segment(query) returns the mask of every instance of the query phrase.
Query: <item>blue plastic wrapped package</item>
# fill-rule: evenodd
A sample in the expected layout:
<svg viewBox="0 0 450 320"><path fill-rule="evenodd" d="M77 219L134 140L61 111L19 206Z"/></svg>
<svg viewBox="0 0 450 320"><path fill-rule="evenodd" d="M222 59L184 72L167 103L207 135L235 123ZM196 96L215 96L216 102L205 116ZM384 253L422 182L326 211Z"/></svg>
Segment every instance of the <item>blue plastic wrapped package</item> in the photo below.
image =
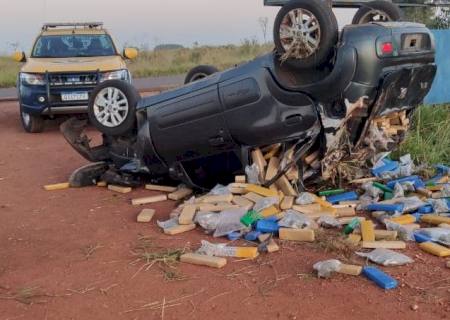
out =
<svg viewBox="0 0 450 320"><path fill-rule="evenodd" d="M429 199L428 202L432 206L435 213L447 213L449 210L450 212L450 205L448 200L444 199Z"/></svg>
<svg viewBox="0 0 450 320"><path fill-rule="evenodd" d="M446 246L450 246L450 229L446 228L435 227L433 228L424 228L417 230L416 229L416 234L424 235L429 238L434 242L437 242Z"/></svg>
<svg viewBox="0 0 450 320"><path fill-rule="evenodd" d="M404 208L404 205L400 203L401 204L388 204L372 203L374 204L370 204L366 207L368 211L377 211L396 212L403 212Z"/></svg>
<svg viewBox="0 0 450 320"><path fill-rule="evenodd" d="M394 171L394 170L398 169L399 165L397 161L393 161L388 159L383 159L382 162L382 164L377 167L372 169L372 174L377 177L378 177L383 173L390 171Z"/></svg>
<svg viewBox="0 0 450 320"><path fill-rule="evenodd" d="M418 233L414 233L414 237L416 242L418 243L431 242L432 240L431 238L423 234Z"/></svg>
<svg viewBox="0 0 450 320"><path fill-rule="evenodd" d="M332 204L336 204L342 201L349 201L358 200L359 196L356 192L352 191L350 192L348 192L340 194L327 197L327 201L331 203Z"/></svg>
<svg viewBox="0 0 450 320"><path fill-rule="evenodd" d="M414 183L415 188L417 189L421 188L425 188L425 184L419 176L415 175L414 176L410 176L397 179L389 181L386 185L390 188L392 189L394 188L396 183L398 183L402 184L406 182L410 182Z"/></svg>
<svg viewBox="0 0 450 320"><path fill-rule="evenodd" d="M230 241L234 241L240 239L242 235L240 232L232 232L227 235L227 236Z"/></svg>
<svg viewBox="0 0 450 320"><path fill-rule="evenodd" d="M261 234L261 232L257 231L252 231L245 234L244 239L248 241L254 241L258 239L258 238Z"/></svg>
<svg viewBox="0 0 450 320"><path fill-rule="evenodd" d="M430 205L427 205L423 206L418 209L418 213L422 214L426 214L433 213L434 211L433 207Z"/></svg>
<svg viewBox="0 0 450 320"><path fill-rule="evenodd" d="M375 267L368 266L363 268L363 275L367 277L370 280L374 282L380 287L383 289L388 290L395 289L398 285L398 281L393 278L382 271Z"/></svg>
<svg viewBox="0 0 450 320"><path fill-rule="evenodd" d="M256 231L263 233L278 233L280 227L279 226L277 222L270 221L266 220L258 220L256 224Z"/></svg>

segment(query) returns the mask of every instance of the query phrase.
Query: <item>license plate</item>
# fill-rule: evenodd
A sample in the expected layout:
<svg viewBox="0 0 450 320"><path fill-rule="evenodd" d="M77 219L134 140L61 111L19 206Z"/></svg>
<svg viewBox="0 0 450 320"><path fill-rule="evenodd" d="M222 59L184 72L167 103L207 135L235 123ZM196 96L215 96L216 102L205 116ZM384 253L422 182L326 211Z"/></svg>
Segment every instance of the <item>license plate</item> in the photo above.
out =
<svg viewBox="0 0 450 320"><path fill-rule="evenodd" d="M77 101L88 100L88 93L86 92L69 92L67 93L62 93L61 96L61 100L64 101Z"/></svg>

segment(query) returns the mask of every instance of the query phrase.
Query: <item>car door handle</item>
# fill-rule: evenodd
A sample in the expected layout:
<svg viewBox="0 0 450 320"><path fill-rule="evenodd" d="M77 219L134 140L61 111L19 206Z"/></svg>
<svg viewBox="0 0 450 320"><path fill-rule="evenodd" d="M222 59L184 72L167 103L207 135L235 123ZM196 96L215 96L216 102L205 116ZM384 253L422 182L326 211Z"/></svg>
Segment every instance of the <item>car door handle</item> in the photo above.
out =
<svg viewBox="0 0 450 320"><path fill-rule="evenodd" d="M291 115L285 118L284 123L287 125L293 125L298 124L302 122L303 118L300 114L293 114L295 115Z"/></svg>

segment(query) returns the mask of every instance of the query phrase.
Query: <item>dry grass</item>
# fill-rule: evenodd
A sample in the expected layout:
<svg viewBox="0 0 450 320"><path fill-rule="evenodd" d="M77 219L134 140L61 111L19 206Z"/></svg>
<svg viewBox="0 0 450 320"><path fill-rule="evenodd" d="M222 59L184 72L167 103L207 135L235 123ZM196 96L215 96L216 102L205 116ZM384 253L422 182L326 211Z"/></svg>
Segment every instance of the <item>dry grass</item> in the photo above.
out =
<svg viewBox="0 0 450 320"><path fill-rule="evenodd" d="M53 296L42 292L39 287L26 287L24 288L18 289L16 292L7 294L8 295L2 295L1 294L0 299L7 300L14 300L21 303L29 305L39 303L45 303L46 301L45 300L41 300L41 298L48 297L53 297Z"/></svg>
<svg viewBox="0 0 450 320"><path fill-rule="evenodd" d="M17 76L21 65L13 60L12 58L8 57L0 57L0 88L5 87L12 87L16 85Z"/></svg>
<svg viewBox="0 0 450 320"><path fill-rule="evenodd" d="M172 249L162 248L154 244L152 237L140 236L139 235L137 243L132 251L132 254L136 259L131 262L132 265L141 264L137 272L133 276L132 278L136 277L142 270L147 271L155 265L157 265L164 275L164 279L168 281L179 280L183 280L187 278L176 269L180 256L186 252L187 248L181 248Z"/></svg>

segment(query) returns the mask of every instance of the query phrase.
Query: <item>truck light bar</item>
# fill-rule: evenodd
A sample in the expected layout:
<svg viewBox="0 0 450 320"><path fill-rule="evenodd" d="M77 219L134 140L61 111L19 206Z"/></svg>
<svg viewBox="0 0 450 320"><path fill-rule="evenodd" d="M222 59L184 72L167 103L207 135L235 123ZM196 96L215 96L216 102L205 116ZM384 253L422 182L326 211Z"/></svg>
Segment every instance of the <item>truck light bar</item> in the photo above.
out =
<svg viewBox="0 0 450 320"><path fill-rule="evenodd" d="M103 22L90 22L76 23L72 23L69 22L65 23L45 23L42 28L43 32L51 28L70 27L76 28L78 27L82 27L91 29L95 28L99 28L103 27Z"/></svg>

